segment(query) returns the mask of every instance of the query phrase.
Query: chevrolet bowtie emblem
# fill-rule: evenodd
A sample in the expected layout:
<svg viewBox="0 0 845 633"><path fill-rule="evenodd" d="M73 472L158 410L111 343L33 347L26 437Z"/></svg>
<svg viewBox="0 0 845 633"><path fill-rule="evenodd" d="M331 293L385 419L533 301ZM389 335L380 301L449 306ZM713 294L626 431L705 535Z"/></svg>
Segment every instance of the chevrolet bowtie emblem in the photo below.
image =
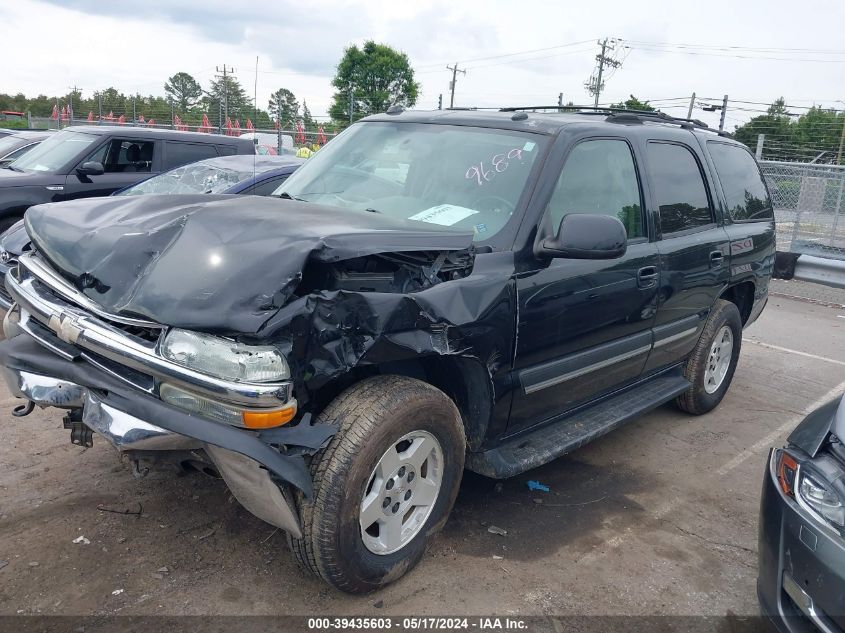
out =
<svg viewBox="0 0 845 633"><path fill-rule="evenodd" d="M76 319L69 315L62 313L51 315L48 323L48 327L57 334L60 339L68 343L75 344L79 336L85 329L76 323Z"/></svg>

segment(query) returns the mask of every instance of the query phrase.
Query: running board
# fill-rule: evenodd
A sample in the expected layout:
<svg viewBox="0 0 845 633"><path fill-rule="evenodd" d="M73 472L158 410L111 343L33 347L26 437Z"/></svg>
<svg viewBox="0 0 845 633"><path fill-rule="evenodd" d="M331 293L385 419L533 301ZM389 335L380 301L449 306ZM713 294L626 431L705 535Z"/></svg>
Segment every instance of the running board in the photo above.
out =
<svg viewBox="0 0 845 633"><path fill-rule="evenodd" d="M467 454L466 468L482 475L499 479L511 477L540 466L577 449L596 438L609 432L621 425L675 398L689 389L690 383L676 369L625 390L593 406L565 416L558 420L507 440L502 444L487 451Z"/></svg>

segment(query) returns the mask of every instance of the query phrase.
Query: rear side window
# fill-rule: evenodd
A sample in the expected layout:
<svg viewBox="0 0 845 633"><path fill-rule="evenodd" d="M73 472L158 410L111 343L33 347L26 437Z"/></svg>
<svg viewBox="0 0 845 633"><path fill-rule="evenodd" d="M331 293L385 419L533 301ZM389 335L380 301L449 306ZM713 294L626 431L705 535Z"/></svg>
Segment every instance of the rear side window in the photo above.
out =
<svg viewBox="0 0 845 633"><path fill-rule="evenodd" d="M557 231L564 216L568 214L602 214L616 216L625 226L629 240L645 236L639 184L631 149L625 141L609 139L596 139L582 142L575 146L566 161L548 207L552 227Z"/></svg>
<svg viewBox="0 0 845 633"><path fill-rule="evenodd" d="M756 162L747 150L739 146L709 141L707 145L727 202L729 216L735 221L773 219L772 204L761 174Z"/></svg>
<svg viewBox="0 0 845 633"><path fill-rule="evenodd" d="M166 144L166 169L171 169L186 164L209 158L217 157L218 153L213 145L168 141Z"/></svg>
<svg viewBox="0 0 845 633"><path fill-rule="evenodd" d="M647 149L648 155L649 169L654 185L659 210L662 233L668 234L708 225L713 222L709 200L699 165L691 150L681 145L656 142L650 142Z"/></svg>

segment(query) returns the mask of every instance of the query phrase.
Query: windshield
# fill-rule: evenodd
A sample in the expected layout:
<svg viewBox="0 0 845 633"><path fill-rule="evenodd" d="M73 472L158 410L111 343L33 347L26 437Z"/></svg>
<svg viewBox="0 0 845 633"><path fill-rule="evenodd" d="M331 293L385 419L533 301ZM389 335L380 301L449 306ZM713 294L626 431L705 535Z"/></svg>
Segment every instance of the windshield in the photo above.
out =
<svg viewBox="0 0 845 633"><path fill-rule="evenodd" d="M242 172L201 163L194 163L179 167L149 179L116 194L123 196L150 194L175 194L222 193L235 185L252 177L254 171Z"/></svg>
<svg viewBox="0 0 845 633"><path fill-rule="evenodd" d="M95 143L99 139L98 135L67 131L63 131L52 135L12 164L14 168L27 171L54 172L60 169L85 149Z"/></svg>
<svg viewBox="0 0 845 633"><path fill-rule="evenodd" d="M4 156L18 145L21 143L21 139L12 135L5 137L0 137L0 157Z"/></svg>
<svg viewBox="0 0 845 633"><path fill-rule="evenodd" d="M444 125L369 122L352 126L312 157L273 194L329 206L382 213L392 217L413 220L441 226L472 230L477 241L489 239L505 226L513 214L527 182L533 165L547 141L544 136L518 132Z"/></svg>

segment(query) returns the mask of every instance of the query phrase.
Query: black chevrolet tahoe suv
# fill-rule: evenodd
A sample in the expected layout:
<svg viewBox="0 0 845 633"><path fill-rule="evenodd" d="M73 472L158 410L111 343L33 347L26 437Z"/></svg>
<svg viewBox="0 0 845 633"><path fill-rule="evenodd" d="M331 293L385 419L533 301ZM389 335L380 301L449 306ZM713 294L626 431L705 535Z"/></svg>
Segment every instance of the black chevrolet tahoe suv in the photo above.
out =
<svg viewBox="0 0 845 633"><path fill-rule="evenodd" d="M180 165L218 156L255 153L254 142L250 139L140 127L83 125L70 127L50 136L27 154L0 170L0 233L20 220L27 208L34 205L86 197L103 196Z"/></svg>
<svg viewBox="0 0 845 633"><path fill-rule="evenodd" d="M26 400L13 413L26 416L35 404L62 408L73 443L90 446L95 432L120 449L140 475L167 459L219 474L246 509L285 531L300 565L346 592L366 592L398 579L421 559L427 541L447 520L465 468L495 478L511 477L554 459L668 401L690 414L704 414L718 405L731 383L746 328L764 309L776 250L772 203L754 158L744 146L695 122L640 112L406 111L394 108L355 124L312 157L269 198L196 195L90 199L32 207L24 217L28 240L5 283L14 302L5 319L0 361L12 392Z"/></svg>

